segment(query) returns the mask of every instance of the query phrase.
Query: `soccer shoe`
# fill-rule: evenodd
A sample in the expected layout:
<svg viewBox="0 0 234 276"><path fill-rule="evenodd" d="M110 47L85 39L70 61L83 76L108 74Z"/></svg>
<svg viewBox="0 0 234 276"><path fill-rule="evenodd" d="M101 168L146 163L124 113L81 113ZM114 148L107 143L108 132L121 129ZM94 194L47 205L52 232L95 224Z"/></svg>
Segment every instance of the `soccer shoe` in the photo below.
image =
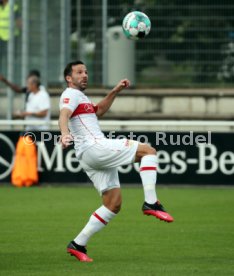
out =
<svg viewBox="0 0 234 276"><path fill-rule="evenodd" d="M71 254L71 256L75 256L79 261L84 262L91 262L94 260L92 259L86 254L87 252L86 248L83 246L81 246L77 244L73 241L72 241L68 244L67 248L67 252Z"/></svg>
<svg viewBox="0 0 234 276"><path fill-rule="evenodd" d="M160 203L158 200L155 204L149 204L145 202L144 203L142 207L142 210L145 215L150 215L154 216L159 219L165 221L169 223L174 221L173 217L165 211L164 207Z"/></svg>

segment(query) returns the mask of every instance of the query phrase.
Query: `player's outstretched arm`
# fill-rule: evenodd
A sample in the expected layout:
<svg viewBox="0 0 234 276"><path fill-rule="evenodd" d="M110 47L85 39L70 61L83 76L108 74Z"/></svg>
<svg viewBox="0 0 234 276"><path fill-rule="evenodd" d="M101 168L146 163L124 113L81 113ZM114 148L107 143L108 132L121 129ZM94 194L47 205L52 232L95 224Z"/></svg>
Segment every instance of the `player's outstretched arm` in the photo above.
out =
<svg viewBox="0 0 234 276"><path fill-rule="evenodd" d="M110 93L108 93L106 97L96 105L98 106L97 116L101 116L105 114L108 111L112 104L117 94L124 89L129 87L130 85L130 81L127 79L123 79L114 87Z"/></svg>
<svg viewBox="0 0 234 276"><path fill-rule="evenodd" d="M72 111L66 108L62 108L64 109L61 109L59 119L59 127L61 132L60 143L61 143L63 148L65 148L69 146L73 140L73 138L70 133L68 126L68 121L72 114Z"/></svg>

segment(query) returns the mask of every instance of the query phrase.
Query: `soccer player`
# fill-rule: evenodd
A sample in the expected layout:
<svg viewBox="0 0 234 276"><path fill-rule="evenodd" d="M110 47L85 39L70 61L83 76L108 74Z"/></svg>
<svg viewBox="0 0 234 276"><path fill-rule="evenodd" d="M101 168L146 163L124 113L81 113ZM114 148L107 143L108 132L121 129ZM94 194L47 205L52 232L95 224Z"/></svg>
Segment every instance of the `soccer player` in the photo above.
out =
<svg viewBox="0 0 234 276"><path fill-rule="evenodd" d="M142 181L145 199L142 210L145 215L151 215L161 220L168 222L172 222L173 218L168 214L158 200L156 193L157 165L157 159L156 150L147 144L143 144L136 141L124 139L107 139L99 127L98 118L106 113L111 106L115 98L123 89L128 88L130 84L129 80L125 79L121 80L112 90L108 95L95 106L84 93L88 83L88 74L87 69L84 63L80 61L76 61L68 64L64 71L64 77L68 87L62 94L60 100L60 110L59 125L61 132L61 143L64 149L73 141L77 157L81 165L95 186L102 198L103 205L94 212L85 226L75 239L68 244L67 248L67 252L74 256L79 260L85 262L91 262L92 260L87 254L86 246L90 237L106 226L116 215L120 211L121 203L121 194L117 168L119 166L125 165L136 162L140 162L140 176Z"/></svg>

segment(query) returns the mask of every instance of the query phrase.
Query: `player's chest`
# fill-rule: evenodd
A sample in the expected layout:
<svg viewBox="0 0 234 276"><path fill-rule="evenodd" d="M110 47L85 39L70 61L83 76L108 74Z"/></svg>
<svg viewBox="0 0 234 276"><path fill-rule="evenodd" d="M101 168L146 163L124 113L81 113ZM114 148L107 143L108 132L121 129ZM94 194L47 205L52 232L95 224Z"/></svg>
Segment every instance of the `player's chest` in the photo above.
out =
<svg viewBox="0 0 234 276"><path fill-rule="evenodd" d="M81 95L80 97L79 95L79 101L78 99L79 104L83 104L87 103L90 104L91 103L90 99L86 96L85 95Z"/></svg>

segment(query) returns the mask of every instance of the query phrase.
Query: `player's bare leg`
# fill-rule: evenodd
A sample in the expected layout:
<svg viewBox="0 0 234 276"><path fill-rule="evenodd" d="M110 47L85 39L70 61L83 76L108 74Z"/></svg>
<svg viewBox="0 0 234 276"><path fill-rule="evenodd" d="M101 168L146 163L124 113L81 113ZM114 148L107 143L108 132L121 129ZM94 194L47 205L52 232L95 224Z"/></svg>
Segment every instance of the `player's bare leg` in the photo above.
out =
<svg viewBox="0 0 234 276"><path fill-rule="evenodd" d="M159 219L168 222L173 222L173 219L170 214L167 213L160 202L158 201L156 192L157 170L158 161L157 159L156 150L152 147L146 144L139 144L136 154L136 162L140 162L140 174L142 181L144 192L145 197L145 201L142 207L142 210L145 215L150 215L154 216Z"/></svg>
<svg viewBox="0 0 234 276"><path fill-rule="evenodd" d="M122 202L121 189L119 188L116 188L109 190L103 193L102 198L103 201L103 205L111 211L116 214L120 211Z"/></svg>
<svg viewBox="0 0 234 276"><path fill-rule="evenodd" d="M103 205L92 214L87 224L73 241L69 243L67 248L67 252L76 257L79 261L86 262L91 262L93 261L87 254L86 246L89 239L96 233L105 227L111 219L115 217L116 214L120 211L122 199L121 192L119 188L114 188L103 193L102 197L103 201Z"/></svg>

